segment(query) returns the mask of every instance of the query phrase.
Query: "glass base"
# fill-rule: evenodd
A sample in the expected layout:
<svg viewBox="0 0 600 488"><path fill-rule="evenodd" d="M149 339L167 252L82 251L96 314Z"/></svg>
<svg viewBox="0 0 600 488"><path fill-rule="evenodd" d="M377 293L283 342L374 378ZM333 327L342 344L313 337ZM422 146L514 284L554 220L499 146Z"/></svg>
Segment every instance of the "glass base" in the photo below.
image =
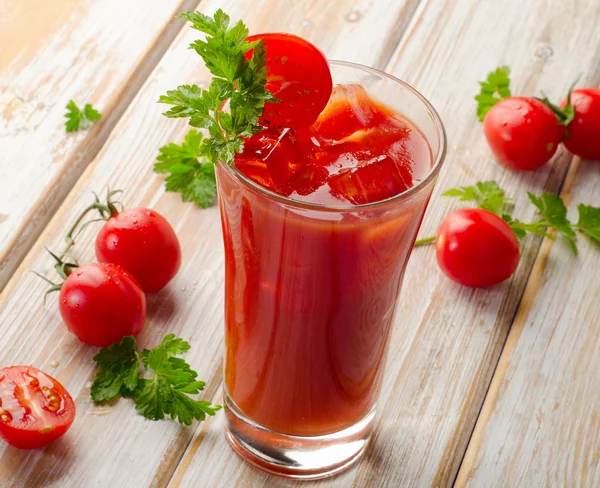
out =
<svg viewBox="0 0 600 488"><path fill-rule="evenodd" d="M226 422L225 434L232 447L245 461L266 472L289 478L310 480L323 478L334 475L342 471L359 459L369 440L374 423L375 411L374 409L360 421L344 430L325 435L308 437L288 435L275 432L258 425L244 415L231 399L225 390L224 395Z"/></svg>

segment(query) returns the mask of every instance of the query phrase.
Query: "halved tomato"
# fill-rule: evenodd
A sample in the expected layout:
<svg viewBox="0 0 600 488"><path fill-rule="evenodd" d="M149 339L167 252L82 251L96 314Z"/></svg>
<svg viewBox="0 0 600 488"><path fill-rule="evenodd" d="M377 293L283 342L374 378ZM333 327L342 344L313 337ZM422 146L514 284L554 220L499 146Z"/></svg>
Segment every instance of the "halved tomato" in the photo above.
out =
<svg viewBox="0 0 600 488"><path fill-rule="evenodd" d="M58 381L36 368L27 366L12 366L0 370L0 436L13 446L22 449L33 449L43 447L52 441L62 436L70 427L74 420L76 412L75 404L71 396Z"/></svg>
<svg viewBox="0 0 600 488"><path fill-rule="evenodd" d="M266 51L267 83L266 87L281 102L265 104L264 114L261 120L265 125L287 127L297 129L306 128L313 124L328 102L332 92L332 78L328 63L323 53L316 47L307 41L295 35L283 33L267 33L250 36L246 39L250 42L260 39L264 39ZM250 60L253 50L246 52L246 57Z"/></svg>

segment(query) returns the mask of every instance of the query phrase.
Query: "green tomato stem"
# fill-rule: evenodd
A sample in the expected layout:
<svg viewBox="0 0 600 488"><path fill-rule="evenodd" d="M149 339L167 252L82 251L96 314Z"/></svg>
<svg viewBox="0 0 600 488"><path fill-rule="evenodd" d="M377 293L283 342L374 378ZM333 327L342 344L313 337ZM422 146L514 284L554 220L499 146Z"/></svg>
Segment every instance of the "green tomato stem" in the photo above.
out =
<svg viewBox="0 0 600 488"><path fill-rule="evenodd" d="M425 245L427 245L435 242L436 238L435 236L430 236L432 237L429 237L417 240L414 244L415 249L417 247L419 247Z"/></svg>

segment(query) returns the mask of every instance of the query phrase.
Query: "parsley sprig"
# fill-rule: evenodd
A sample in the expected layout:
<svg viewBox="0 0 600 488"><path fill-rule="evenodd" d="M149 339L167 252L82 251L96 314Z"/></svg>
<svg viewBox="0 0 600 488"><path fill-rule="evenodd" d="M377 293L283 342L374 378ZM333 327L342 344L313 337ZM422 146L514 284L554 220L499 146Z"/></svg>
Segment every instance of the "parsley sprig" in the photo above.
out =
<svg viewBox="0 0 600 488"><path fill-rule="evenodd" d="M584 204L579 204L577 207L579 215L578 221L574 226L576 230L584 234L597 243L600 243L600 208L594 207Z"/></svg>
<svg viewBox="0 0 600 488"><path fill-rule="evenodd" d="M258 122L263 113L265 102L274 103L278 101L265 87L267 71L265 66L266 56L264 41L247 42L249 31L241 20L230 27L230 17L219 8L212 18L197 11L182 13L179 17L189 21L194 29L206 34L206 39L193 41L189 47L199 54L214 77L208 89L203 89L196 85L182 85L159 98L159 102L172 106L163 115L172 118L188 118L191 126L208 130L208 137L203 138L197 133L187 136L182 146L171 144L161 147L155 172L170 173L167 191L181 191L184 201L194 201L202 207L209 206L214 196L214 169L204 168L216 164L219 160L232 165L235 154L243 152L244 140L261 131L262 127ZM245 54L253 50L251 59L247 61ZM191 157L187 157L192 146Z"/></svg>
<svg viewBox="0 0 600 488"><path fill-rule="evenodd" d="M182 201L186 202L193 201L204 209L212 204L216 195L216 185L214 169L214 165L205 162L201 154L202 134L194 129L190 129L181 145L170 143L160 148L160 154L154 167L154 172L168 174L165 180L165 187L167 191L177 191L181 192Z"/></svg>
<svg viewBox="0 0 600 488"><path fill-rule="evenodd" d="M450 189L444 192L443 196L457 197L462 201L474 201L478 207L489 211L498 215L502 215L511 205L503 190L498 185L495 181L485 181L483 182L477 182L475 185Z"/></svg>
<svg viewBox="0 0 600 488"><path fill-rule="evenodd" d="M66 106L67 111L65 115L66 120L65 125L66 132L74 132L83 129L88 129L95 122L101 119L102 115L90 104L86 104L83 109L80 109L74 101L70 100Z"/></svg>
<svg viewBox="0 0 600 488"><path fill-rule="evenodd" d="M477 115L479 120L483 121L490 109L497 103L503 99L511 97L510 82L510 68L507 66L501 66L488 74L486 81L480 82L480 93L474 97L477 102ZM554 112L560 124L566 127L568 132L568 126L573 120L575 116L575 108L571 102L571 94L577 81L569 88L567 99L567 103L564 107L560 107L552 103L546 95L542 92L542 97L535 97ZM564 137L566 138L568 133L567 131Z"/></svg>
<svg viewBox="0 0 600 488"><path fill-rule="evenodd" d="M191 397L204 389L205 383L196 379L198 375L185 360L177 357L190 350L190 344L172 334L168 334L158 346L151 350L144 349L140 355L136 350L136 339L128 335L119 343L103 349L93 358L99 368L91 387L91 395L94 402L104 402L121 396L134 399L136 408L139 413L150 420L163 420L167 415L185 425L191 425L194 419L204 421L207 415L213 415L222 407L206 401L197 400ZM140 362L151 376L147 377L139 376Z"/></svg>
<svg viewBox="0 0 600 488"><path fill-rule="evenodd" d="M582 204L578 204L579 218L576 224L567 218L567 208L562 198L545 192L538 196L528 191L528 198L538 211L538 216L534 221L527 223L513 217L510 212L513 206L513 200L507 197L503 189L494 181L483 181L471 186L467 186L449 189L442 194L443 196L456 197L463 201L474 202L477 207L487 210L497 215L506 221L519 239L525 238L528 232L554 239L554 235L548 231L551 230L566 239L572 250L577 253L576 237L578 232L585 235L594 242L600 245L600 208ZM416 242L415 246L431 243L435 241L435 237L427 237Z"/></svg>
<svg viewBox="0 0 600 488"><path fill-rule="evenodd" d="M480 83L481 88L479 93L475 98L478 104L477 109L477 115L480 121L483 121L488 111L498 102L503 99L511 96L510 85L510 68L507 66L501 66L494 71L488 74L486 81Z"/></svg>

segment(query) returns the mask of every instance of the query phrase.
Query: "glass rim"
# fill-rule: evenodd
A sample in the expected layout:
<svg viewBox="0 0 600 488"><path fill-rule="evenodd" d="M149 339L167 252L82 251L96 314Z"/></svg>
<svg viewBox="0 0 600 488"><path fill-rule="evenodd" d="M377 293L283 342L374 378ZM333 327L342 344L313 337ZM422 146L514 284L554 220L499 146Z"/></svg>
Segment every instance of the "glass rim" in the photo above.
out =
<svg viewBox="0 0 600 488"><path fill-rule="evenodd" d="M439 151L434 163L425 177L415 185L400 193L384 200L362 204L351 204L331 205L300 201L279 194L262 186L245 175L233 165L224 164L220 160L219 163L231 170L231 174L244 185L272 200L297 208L330 212L344 212L375 208L388 205L406 200L416 194L432 180L436 177L446 156L447 148L447 138L445 128L439 114L427 99L418 91L410 85L396 77L381 70L356 63L338 60L327 60L330 64L352 68L386 78L407 89L420 100L432 116L439 138Z"/></svg>

